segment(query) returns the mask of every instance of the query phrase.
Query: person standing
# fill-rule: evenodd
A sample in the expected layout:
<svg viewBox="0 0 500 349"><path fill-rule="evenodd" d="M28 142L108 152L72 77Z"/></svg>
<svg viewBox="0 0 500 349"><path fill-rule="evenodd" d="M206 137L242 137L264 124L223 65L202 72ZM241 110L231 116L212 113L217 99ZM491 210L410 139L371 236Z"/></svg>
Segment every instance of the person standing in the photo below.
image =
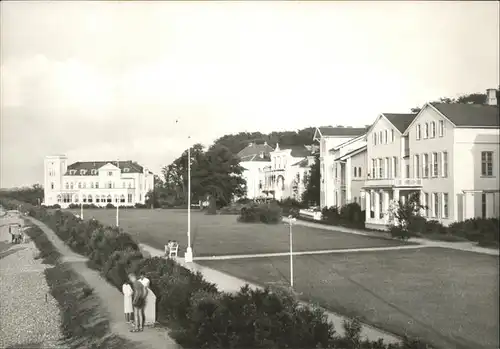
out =
<svg viewBox="0 0 500 349"><path fill-rule="evenodd" d="M143 313L144 319L144 323L148 325L154 325L156 321L156 297L150 288L149 289L150 284L150 280L146 277L144 273L140 273L140 282L143 284L147 291L146 302Z"/></svg>
<svg viewBox="0 0 500 349"><path fill-rule="evenodd" d="M134 311L134 315L135 327L130 332L139 332L143 331L144 325L144 309L146 301L147 291L143 284L138 280L135 274L131 273L128 276L130 281L132 285L133 290L132 303Z"/></svg>
<svg viewBox="0 0 500 349"><path fill-rule="evenodd" d="M122 292L124 296L124 309L125 319L127 323L132 323L133 311L132 298L133 292L132 288L128 282L125 282L122 287Z"/></svg>

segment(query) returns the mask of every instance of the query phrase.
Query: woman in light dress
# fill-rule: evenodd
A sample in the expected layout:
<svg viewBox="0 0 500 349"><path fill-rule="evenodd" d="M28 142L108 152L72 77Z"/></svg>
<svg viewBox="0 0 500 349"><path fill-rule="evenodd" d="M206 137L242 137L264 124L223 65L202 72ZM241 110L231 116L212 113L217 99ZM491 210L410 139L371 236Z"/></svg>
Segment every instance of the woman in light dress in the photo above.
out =
<svg viewBox="0 0 500 349"><path fill-rule="evenodd" d="M133 313L132 296L133 292L132 288L128 282L125 282L122 287L122 292L124 295L124 307L125 319L127 323L131 323L133 319Z"/></svg>
<svg viewBox="0 0 500 349"><path fill-rule="evenodd" d="M150 325L154 325L156 321L156 296L149 287L150 285L150 281L144 274L140 274L140 281L144 286L147 290L147 294L146 303L144 310L144 323Z"/></svg>

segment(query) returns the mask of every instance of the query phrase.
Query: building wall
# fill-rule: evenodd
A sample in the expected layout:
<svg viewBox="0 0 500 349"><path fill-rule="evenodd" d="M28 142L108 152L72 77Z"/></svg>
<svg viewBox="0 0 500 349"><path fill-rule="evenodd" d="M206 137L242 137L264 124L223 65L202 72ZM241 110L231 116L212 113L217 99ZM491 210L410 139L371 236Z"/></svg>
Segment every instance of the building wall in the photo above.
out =
<svg viewBox="0 0 500 349"><path fill-rule="evenodd" d="M364 181L366 180L367 168L367 153L368 152L364 151L351 157L350 167L351 175L351 182L350 186L351 198L351 202L357 202L364 210L365 202L361 198L361 190L364 185ZM361 169L361 175L354 176L354 168L358 168Z"/></svg>
<svg viewBox="0 0 500 349"><path fill-rule="evenodd" d="M482 217L482 194L480 191L497 191L500 189L499 178L500 173L499 168L500 164L499 157L500 129L473 129L457 128L453 131L455 140L454 149L455 156L454 167L455 192L457 199L462 201L463 191L478 191L476 194L471 194L470 200L474 201L472 217ZM483 176L481 172L481 152L493 152L493 157L492 176ZM499 196L498 194L488 198L488 212L487 216L498 216L499 204L498 200Z"/></svg>
<svg viewBox="0 0 500 349"><path fill-rule="evenodd" d="M44 205L51 205L58 204L62 207L66 207L71 203L83 203L83 197L88 198L89 194L92 198L92 204L100 206L105 206L108 202L101 202L97 203L95 199L97 195L100 197L111 195L113 204L116 204L115 196L119 198L124 195L126 201L119 204L132 206L138 203L144 204L146 199L146 194L154 188L154 175L145 170L144 173L120 173L120 170L113 165L109 165L104 166L94 175L65 175L67 168L66 157L46 157L45 162L45 182ZM69 202L63 202L62 198L64 193L71 198ZM61 197L61 202L57 202L59 194ZM129 203L129 193L133 201ZM111 188L108 187L111 182Z"/></svg>
<svg viewBox="0 0 500 349"><path fill-rule="evenodd" d="M430 107L425 107L420 113L407 131L409 137L410 155L410 176L416 177L418 173L422 180L423 204L430 207L425 216L441 221L446 226L457 219L457 197L454 182L454 178L460 175L455 161L454 140L456 139L454 135L454 125L444 118L436 111ZM429 176L424 179L422 163L423 154L428 154L428 161L430 165L432 161L431 153L437 153L439 158L443 152L447 152L448 156L448 173L446 178L441 174L442 160L438 161L440 169L437 177L432 177L431 170L431 165L429 168ZM436 123L436 134L434 138L429 137L425 139L424 135L425 123L429 124L429 129L432 122ZM438 198L440 202L438 215L433 217L432 193L438 193ZM448 218L444 218L442 213L444 209L443 204L443 193L448 193ZM442 138L439 134L439 122L441 119L444 123L444 130ZM415 165L415 155L419 154L419 174ZM417 140L417 130L419 124L421 131L421 137ZM424 202L427 196L431 202Z"/></svg>
<svg viewBox="0 0 500 349"><path fill-rule="evenodd" d="M243 173L243 177L247 182L247 198L252 199L257 197L262 196L262 191L259 187L260 182L264 186L264 179L263 170L265 166L269 166L270 161L249 161L245 162L241 162L240 165L246 169Z"/></svg>
<svg viewBox="0 0 500 349"><path fill-rule="evenodd" d="M402 135L388 120L383 117L381 117L373 126L371 130L367 134L366 143L367 141L367 176L371 179L378 178L378 174L374 176L372 168L372 159L384 159L388 158L391 162L393 157L397 158L397 174L396 178L400 178L402 165L401 151L402 147L401 143ZM382 132L383 140L382 145L380 142L380 132ZM374 144L374 135L377 135L377 144ZM391 132L394 132L394 140L392 141ZM385 135L387 132L387 145L385 142Z"/></svg>

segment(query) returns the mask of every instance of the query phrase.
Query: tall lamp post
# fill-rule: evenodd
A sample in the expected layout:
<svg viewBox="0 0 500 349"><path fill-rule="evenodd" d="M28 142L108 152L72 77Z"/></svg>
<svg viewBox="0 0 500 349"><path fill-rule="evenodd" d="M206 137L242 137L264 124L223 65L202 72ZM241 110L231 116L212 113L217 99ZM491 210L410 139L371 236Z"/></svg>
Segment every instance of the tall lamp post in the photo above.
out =
<svg viewBox="0 0 500 349"><path fill-rule="evenodd" d="M292 227L293 223L297 220L291 215L289 215L289 230L290 250L290 285L292 289L294 285L293 265L293 236Z"/></svg>
<svg viewBox="0 0 500 349"><path fill-rule="evenodd" d="M118 198L117 201L118 201L116 207L116 227L119 227L119 210L120 198ZM121 171L119 165L119 159L117 159L117 166L119 170L119 176L121 179Z"/></svg>
<svg viewBox="0 0 500 349"><path fill-rule="evenodd" d="M188 244L185 255L185 262L189 263L193 262L193 253L191 245L191 190L191 160L190 147L191 147L189 144L188 151L188 205L188 229L187 234L188 240ZM188 138L190 139L190 135Z"/></svg>

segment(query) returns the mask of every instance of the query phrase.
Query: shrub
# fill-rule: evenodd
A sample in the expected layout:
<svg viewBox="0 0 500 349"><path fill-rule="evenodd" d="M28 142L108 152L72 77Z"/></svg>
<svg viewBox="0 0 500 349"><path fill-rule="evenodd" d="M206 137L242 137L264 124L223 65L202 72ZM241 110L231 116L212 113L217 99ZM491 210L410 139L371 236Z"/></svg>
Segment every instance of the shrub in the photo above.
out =
<svg viewBox="0 0 500 349"><path fill-rule="evenodd" d="M340 210L340 219L345 222L349 222L355 224L364 224L365 220L365 216L363 211L361 210L361 206L357 203L349 203L349 204L342 206Z"/></svg>
<svg viewBox="0 0 500 349"><path fill-rule="evenodd" d="M278 202L279 205L282 209L285 216L291 215L294 217L298 217L298 212L299 214L300 209L305 209L306 205L292 198L288 198Z"/></svg>
<svg viewBox="0 0 500 349"><path fill-rule="evenodd" d="M116 208L114 207L116 206L111 203L107 203L105 207L105 208L110 209Z"/></svg>
<svg viewBox="0 0 500 349"><path fill-rule="evenodd" d="M321 210L322 214L322 219L327 222L331 224L338 224L340 221L340 215L339 210L337 206L332 206L328 208L326 207L325 207Z"/></svg>
<svg viewBox="0 0 500 349"><path fill-rule="evenodd" d="M474 218L459 222L453 222L448 228L449 233L452 235L462 237L472 241L477 242L481 245L486 246L499 246L499 218Z"/></svg>
<svg viewBox="0 0 500 349"><path fill-rule="evenodd" d="M254 204L247 207L242 208L238 221L246 223L253 223L260 222L268 224L275 224L281 222L282 216L282 211L280 207L275 203L271 203L269 204Z"/></svg>
<svg viewBox="0 0 500 349"><path fill-rule="evenodd" d="M406 241L407 240L411 237L415 236L412 232L400 225L391 225L389 228L389 232L392 237Z"/></svg>
<svg viewBox="0 0 500 349"><path fill-rule="evenodd" d="M133 206L136 208L141 209L147 208L149 207L145 204L137 203Z"/></svg>
<svg viewBox="0 0 500 349"><path fill-rule="evenodd" d="M219 210L219 214L228 215L237 215L241 214L241 210L247 205L240 203L232 203L227 206L224 207Z"/></svg>

